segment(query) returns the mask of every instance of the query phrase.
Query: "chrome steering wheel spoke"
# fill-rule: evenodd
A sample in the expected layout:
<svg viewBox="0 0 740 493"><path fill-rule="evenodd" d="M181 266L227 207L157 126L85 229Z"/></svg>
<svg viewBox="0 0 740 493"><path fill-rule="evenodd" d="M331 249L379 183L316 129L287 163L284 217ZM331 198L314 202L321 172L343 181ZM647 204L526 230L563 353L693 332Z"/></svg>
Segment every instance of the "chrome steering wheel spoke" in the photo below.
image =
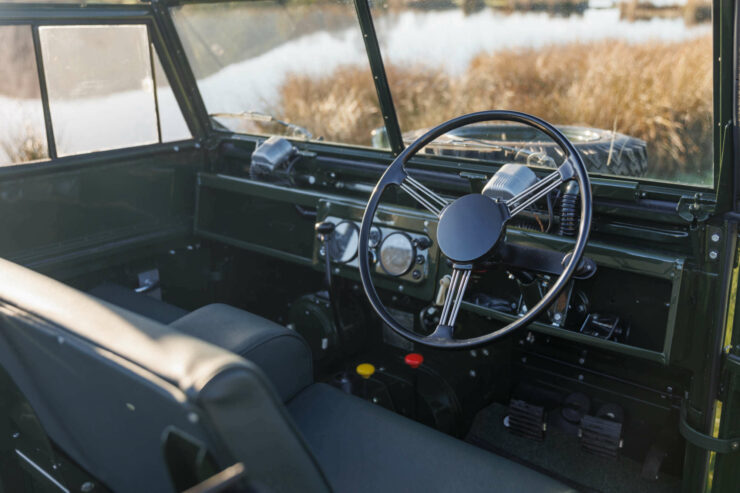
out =
<svg viewBox="0 0 740 493"><path fill-rule="evenodd" d="M421 205L437 217L439 217L444 209L450 202L427 187L423 184L406 173L406 175L399 186L403 190Z"/></svg>
<svg viewBox="0 0 740 493"><path fill-rule="evenodd" d="M573 178L575 174L573 167L570 160L566 160L557 170L538 181L531 186L506 201L506 205L509 211L510 217L514 217L537 201L556 189L565 182Z"/></svg>
<svg viewBox="0 0 740 493"><path fill-rule="evenodd" d="M441 332L451 335L468 285L472 270L472 264L467 264L463 265L455 264L453 270L440 317L440 321L437 329L431 337L438 336Z"/></svg>

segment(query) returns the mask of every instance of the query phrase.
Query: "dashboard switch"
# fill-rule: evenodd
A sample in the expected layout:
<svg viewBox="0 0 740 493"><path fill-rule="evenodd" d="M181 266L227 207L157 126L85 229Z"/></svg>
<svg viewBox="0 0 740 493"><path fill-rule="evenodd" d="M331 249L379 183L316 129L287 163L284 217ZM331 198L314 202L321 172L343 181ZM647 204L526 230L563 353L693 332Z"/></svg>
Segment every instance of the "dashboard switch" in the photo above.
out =
<svg viewBox="0 0 740 493"><path fill-rule="evenodd" d="M416 353L410 353L405 356L404 360L405 364L412 368L412 369L416 369L420 367L424 360L423 355Z"/></svg>

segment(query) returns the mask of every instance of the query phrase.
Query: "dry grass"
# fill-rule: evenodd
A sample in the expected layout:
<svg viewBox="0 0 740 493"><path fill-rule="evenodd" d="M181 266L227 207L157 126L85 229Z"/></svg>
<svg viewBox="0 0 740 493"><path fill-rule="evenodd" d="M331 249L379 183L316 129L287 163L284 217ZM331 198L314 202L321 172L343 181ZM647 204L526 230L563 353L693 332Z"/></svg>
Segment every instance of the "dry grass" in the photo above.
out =
<svg viewBox="0 0 740 493"><path fill-rule="evenodd" d="M431 126L463 113L486 109L512 109L532 113L557 124L577 124L614 130L648 141L649 176L667 179L683 179L688 175L706 175L711 168L712 122L712 87L711 36L687 41L632 44L616 41L606 41L531 49L511 50L477 56L463 75L451 78L442 70L419 66L388 66L388 73L399 118L405 130ZM285 119L306 126L326 139L368 145L370 130L382 124L373 84L366 71L355 67L343 67L323 79L292 74L281 87L282 102L278 111Z"/></svg>
<svg viewBox="0 0 740 493"><path fill-rule="evenodd" d="M32 125L27 125L23 130L19 130L11 137L7 137L0 141L0 166L27 163L47 158L48 154L46 136L38 134L37 129Z"/></svg>

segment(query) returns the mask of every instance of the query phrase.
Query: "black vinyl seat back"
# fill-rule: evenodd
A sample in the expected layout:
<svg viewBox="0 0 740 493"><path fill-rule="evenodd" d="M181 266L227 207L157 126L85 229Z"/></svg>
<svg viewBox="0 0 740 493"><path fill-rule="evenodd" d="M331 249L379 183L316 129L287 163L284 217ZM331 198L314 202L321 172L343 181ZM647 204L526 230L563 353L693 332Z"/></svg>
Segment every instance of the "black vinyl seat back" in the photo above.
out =
<svg viewBox="0 0 740 493"><path fill-rule="evenodd" d="M326 491L330 487L268 381L256 366L237 356L155 322L99 302L71 288L12 263L0 259L0 363L30 403L48 436L72 459L114 491L173 491L182 487L172 483L164 439L173 432L207 448L217 470L242 462L247 480L269 491Z"/></svg>

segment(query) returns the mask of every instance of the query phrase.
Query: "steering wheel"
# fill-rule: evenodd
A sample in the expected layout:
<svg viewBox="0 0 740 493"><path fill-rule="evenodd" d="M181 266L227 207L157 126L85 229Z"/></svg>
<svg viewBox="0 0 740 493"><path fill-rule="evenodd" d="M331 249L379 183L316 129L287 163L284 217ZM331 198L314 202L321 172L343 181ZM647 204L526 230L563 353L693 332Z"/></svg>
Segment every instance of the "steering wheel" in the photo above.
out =
<svg viewBox="0 0 740 493"><path fill-rule="evenodd" d="M409 146L391 163L376 185L367 203L360 230L359 243L359 269L364 290L374 310L389 327L403 337L424 345L439 348L466 348L490 342L532 322L556 300L579 266L589 235L592 213L591 189L587 171L580 155L570 141L552 125L534 116L519 112L494 110L468 114L448 121L428 131ZM487 334L467 339L454 339L453 330L474 265L504 247L506 226L512 218L572 178L578 182L580 197L580 224L573 250L562 258L562 272L542 298L522 316L505 326ZM424 147L440 136L465 125L487 121L511 121L531 126L548 135L564 152L565 160L556 170L508 200L493 199L487 195L472 193L451 201L439 195L409 175L405 164ZM452 273L438 325L432 334L424 336L404 328L389 312L379 298L371 276L368 247L371 227L382 194L389 185L396 185L438 218L437 243L442 254L452 262Z"/></svg>

